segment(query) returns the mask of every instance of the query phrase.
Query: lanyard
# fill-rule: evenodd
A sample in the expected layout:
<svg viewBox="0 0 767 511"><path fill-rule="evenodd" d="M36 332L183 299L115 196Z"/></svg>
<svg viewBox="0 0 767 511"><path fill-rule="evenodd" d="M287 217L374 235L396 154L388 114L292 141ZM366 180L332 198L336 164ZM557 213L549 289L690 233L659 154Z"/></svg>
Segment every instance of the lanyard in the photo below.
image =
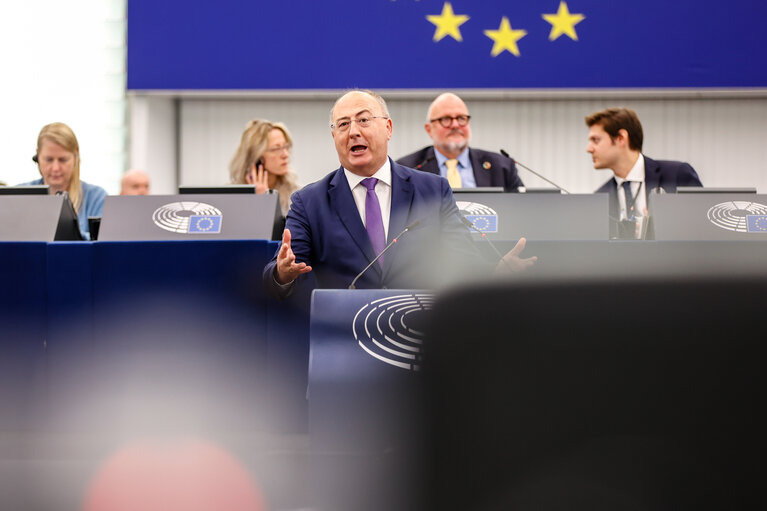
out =
<svg viewBox="0 0 767 511"><path fill-rule="evenodd" d="M642 181L639 186L637 192L633 196L630 203L627 202L626 206L627 218L633 218L634 216L633 214L629 215L629 213L633 213L634 206L639 194L641 193L644 182ZM624 181L627 182L631 181Z"/></svg>

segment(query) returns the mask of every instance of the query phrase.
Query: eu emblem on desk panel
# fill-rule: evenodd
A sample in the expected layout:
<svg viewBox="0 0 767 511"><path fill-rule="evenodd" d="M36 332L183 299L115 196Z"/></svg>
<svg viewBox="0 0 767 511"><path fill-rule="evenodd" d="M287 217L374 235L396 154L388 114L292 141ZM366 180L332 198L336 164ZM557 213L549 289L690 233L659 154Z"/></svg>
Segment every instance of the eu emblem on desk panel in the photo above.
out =
<svg viewBox="0 0 767 511"><path fill-rule="evenodd" d="M212 239L273 239L280 234L281 216L277 194L215 194L187 195L172 196L108 196L105 201L99 240L105 241Z"/></svg>
<svg viewBox="0 0 767 511"><path fill-rule="evenodd" d="M767 215L747 215L747 221L748 225L747 228L748 232L767 232Z"/></svg>
<svg viewBox="0 0 767 511"><path fill-rule="evenodd" d="M498 233L498 217L497 212L488 206L476 202L456 201L460 213L464 215L466 219L472 223L475 229L484 233Z"/></svg>
<svg viewBox="0 0 767 511"><path fill-rule="evenodd" d="M767 241L767 195L735 193L714 193L708 194L701 192L693 194L661 194L651 196L651 209L656 240L734 240Z"/></svg>

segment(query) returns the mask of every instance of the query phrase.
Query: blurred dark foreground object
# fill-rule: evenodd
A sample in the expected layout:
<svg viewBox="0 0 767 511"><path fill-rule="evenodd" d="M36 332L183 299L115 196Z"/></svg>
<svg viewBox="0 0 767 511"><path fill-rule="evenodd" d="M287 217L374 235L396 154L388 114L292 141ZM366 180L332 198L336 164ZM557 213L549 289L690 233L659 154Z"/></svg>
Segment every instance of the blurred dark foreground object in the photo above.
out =
<svg viewBox="0 0 767 511"><path fill-rule="evenodd" d="M765 509L767 496L764 490L766 442L763 413L767 383L764 325L767 279L761 274L750 278L646 279L611 281L524 282L454 291L436 300L426 341L423 375L425 380L424 509L523 510L600 510Z"/></svg>

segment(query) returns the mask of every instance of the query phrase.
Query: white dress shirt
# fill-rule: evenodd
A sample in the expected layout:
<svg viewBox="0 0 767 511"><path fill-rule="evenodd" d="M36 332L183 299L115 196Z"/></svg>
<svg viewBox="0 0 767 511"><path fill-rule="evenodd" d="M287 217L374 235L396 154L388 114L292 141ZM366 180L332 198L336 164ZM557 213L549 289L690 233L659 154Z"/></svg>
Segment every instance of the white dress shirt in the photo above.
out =
<svg viewBox="0 0 767 511"><path fill-rule="evenodd" d="M391 188L392 182L390 161L388 156L384 164L372 177L379 179L375 186L375 190L381 209L381 215L386 238L388 239L388 235L391 205ZM367 189L361 182L366 177L355 174L344 168L344 172L352 192L361 219L364 225L366 225L366 203Z"/></svg>

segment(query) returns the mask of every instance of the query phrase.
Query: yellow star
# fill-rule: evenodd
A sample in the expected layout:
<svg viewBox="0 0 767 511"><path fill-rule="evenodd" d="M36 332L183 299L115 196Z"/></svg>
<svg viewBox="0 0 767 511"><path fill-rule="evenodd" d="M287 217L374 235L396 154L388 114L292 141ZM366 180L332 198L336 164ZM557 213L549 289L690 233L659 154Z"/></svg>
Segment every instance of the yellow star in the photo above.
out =
<svg viewBox="0 0 767 511"><path fill-rule="evenodd" d="M519 58L520 53L516 42L528 33L524 30L512 30L508 18L504 16L498 30L485 30L484 34L495 42L491 52L491 56L495 57L506 50Z"/></svg>
<svg viewBox="0 0 767 511"><path fill-rule="evenodd" d="M581 14L570 14L568 7L565 1L561 0L556 14L543 14L542 16L552 27L548 40L552 41L564 34L568 36L573 40L577 41L578 39L574 26L586 18Z"/></svg>
<svg viewBox="0 0 767 511"><path fill-rule="evenodd" d="M426 15L427 20L437 27L432 41L437 42L448 35L458 41L462 41L462 37L458 27L469 20L469 16L465 15L455 15L453 11L451 3L445 1L442 11L440 15Z"/></svg>

